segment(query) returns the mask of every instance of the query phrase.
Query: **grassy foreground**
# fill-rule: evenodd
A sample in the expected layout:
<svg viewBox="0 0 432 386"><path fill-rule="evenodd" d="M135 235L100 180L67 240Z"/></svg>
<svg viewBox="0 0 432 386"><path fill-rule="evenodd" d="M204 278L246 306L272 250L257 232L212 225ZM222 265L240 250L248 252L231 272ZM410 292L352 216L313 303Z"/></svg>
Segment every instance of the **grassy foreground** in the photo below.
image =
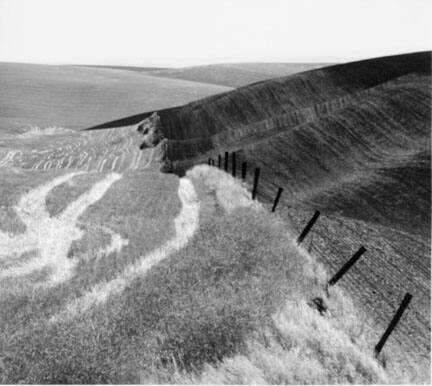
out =
<svg viewBox="0 0 432 386"><path fill-rule="evenodd" d="M5 383L320 383L380 383L409 381L409 374L392 374L391 378L371 354L373 346L361 316L345 295L336 288L326 294L324 287L327 277L322 267L305 251L293 243L294 238L286 224L250 200L248 191L230 176L214 168L200 165L187 173L186 177L193 183L200 205L199 228L185 247L153 267L143 275L131 279L123 291L114 293L105 301L68 318L50 318L68 298L68 283L59 287L54 302L43 290L28 288L19 293L1 297L1 324L13 319L14 325L4 329L0 338L0 382ZM321 315L312 300L321 296L328 310ZM111 269L116 269L115 255L110 255ZM76 275L89 275L83 270L77 270ZM71 280L79 284L79 276Z"/></svg>

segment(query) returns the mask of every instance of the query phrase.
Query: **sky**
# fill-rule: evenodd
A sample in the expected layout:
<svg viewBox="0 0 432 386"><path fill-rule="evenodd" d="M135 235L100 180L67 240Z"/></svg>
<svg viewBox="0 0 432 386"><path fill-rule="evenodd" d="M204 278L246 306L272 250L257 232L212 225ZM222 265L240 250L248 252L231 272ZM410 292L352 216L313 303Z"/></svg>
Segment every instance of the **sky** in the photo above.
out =
<svg viewBox="0 0 432 386"><path fill-rule="evenodd" d="M214 63L245 62L337 62L431 49L432 44L432 0L0 0L0 61L57 64L90 64L175 67Z"/></svg>

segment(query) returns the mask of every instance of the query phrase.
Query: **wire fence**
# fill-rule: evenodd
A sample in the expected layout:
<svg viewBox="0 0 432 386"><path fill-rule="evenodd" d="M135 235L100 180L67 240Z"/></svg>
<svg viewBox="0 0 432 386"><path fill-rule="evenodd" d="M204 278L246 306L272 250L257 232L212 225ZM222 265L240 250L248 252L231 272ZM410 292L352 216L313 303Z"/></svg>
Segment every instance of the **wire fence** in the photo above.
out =
<svg viewBox="0 0 432 386"><path fill-rule="evenodd" d="M403 314L408 307L413 297L410 293L406 293L401 303L383 334L374 349L375 356L378 357L389 337L399 322ZM365 247L361 246L357 251L332 277L327 283L327 288L337 284L342 278L367 251ZM311 231L321 214L317 209L314 214L302 230L297 239L297 244L300 245ZM251 196L254 201L257 195L261 170L257 167L254 172L253 182ZM237 170L236 160L237 162L236 152L231 152L231 175L236 178ZM271 213L275 212L284 189L279 186L272 206ZM247 169L248 165L245 160L241 166L241 179L245 180L247 175ZM224 169L228 174L229 158L229 152L224 152ZM218 155L217 167L221 170L222 164L222 156ZM215 166L215 161L210 157L207 162L211 166Z"/></svg>

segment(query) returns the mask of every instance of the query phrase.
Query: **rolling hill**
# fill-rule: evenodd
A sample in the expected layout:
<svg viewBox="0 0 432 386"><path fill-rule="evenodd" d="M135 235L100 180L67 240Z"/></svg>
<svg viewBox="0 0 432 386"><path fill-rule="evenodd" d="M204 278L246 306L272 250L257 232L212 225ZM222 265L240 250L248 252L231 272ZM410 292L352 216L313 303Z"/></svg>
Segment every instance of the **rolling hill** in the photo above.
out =
<svg viewBox="0 0 432 386"><path fill-rule="evenodd" d="M45 91L28 94L28 104L2 90L0 98L5 107L0 134L0 347L0 383L245 383L288 384L309 383L430 383L430 53L416 53L333 66L260 82L230 91L194 82L150 80L145 76L125 70L79 68L79 76L52 75L52 67L37 70ZM157 111L165 138L157 147L140 150L143 137L135 125L161 106L168 107ZM202 163L226 151L237 151L237 165L246 160L249 168L246 182ZM414 299L377 360L372 350L406 291L412 293ZM125 95L127 103L120 103L117 98L136 81L141 75L155 98L140 110L134 93ZM368 251L337 285L326 288L329 279L362 244ZM302 246L294 241L316 208L323 213ZM105 95L111 86L118 90L106 95L103 109L81 96L83 89ZM250 198L252 167L262 168L257 201ZM12 91L24 96L25 71L6 81ZM175 108L174 104L188 102L195 86L200 93L225 91ZM279 186L285 188L276 214L267 210ZM77 131L80 126L106 121L95 130ZM70 92L57 93L68 79ZM66 115L66 104L76 106ZM11 117L20 117L15 127ZM85 82L98 86L86 88Z"/></svg>
<svg viewBox="0 0 432 386"><path fill-rule="evenodd" d="M232 151L237 152L237 165L246 160L250 167L260 167L262 175L257 197L264 202L271 203L279 186L285 188L279 212L299 232L317 208L323 214L313 233L309 248L331 271L335 271L363 244L368 252L352 270L343 285L353 296L360 309L365 310L375 331L382 331L405 291L414 294L414 303L405 321L395 333L391 349L401 364L420 364L423 379L429 378L430 358L430 242L431 184L430 157L431 122L431 52L422 52L374 59L332 66L257 83L177 107L157 111L164 136L165 161L164 169L182 175L193 165ZM149 113L122 120L128 123L148 117ZM109 122L108 128L123 121Z"/></svg>
<svg viewBox="0 0 432 386"><path fill-rule="evenodd" d="M52 126L80 129L90 126L104 120L109 120L119 116L132 114L145 110L180 105L202 97L228 90L220 86L192 82L151 77L135 72L108 68L73 66L57 66L11 63L0 63L0 131L14 133L18 131L24 132L31 126L45 127Z"/></svg>

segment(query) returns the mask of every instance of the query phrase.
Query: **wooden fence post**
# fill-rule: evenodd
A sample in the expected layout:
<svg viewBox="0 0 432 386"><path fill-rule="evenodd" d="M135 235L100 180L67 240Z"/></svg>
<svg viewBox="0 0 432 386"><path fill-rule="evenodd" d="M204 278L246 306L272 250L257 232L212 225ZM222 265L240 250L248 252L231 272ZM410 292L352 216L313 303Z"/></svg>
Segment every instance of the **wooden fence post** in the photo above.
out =
<svg viewBox="0 0 432 386"><path fill-rule="evenodd" d="M257 190L259 178L260 172L260 168L256 168L255 170L254 181L252 195L252 196L253 201L256 197Z"/></svg>
<svg viewBox="0 0 432 386"><path fill-rule="evenodd" d="M224 163L225 161L224 168L227 173L228 169L228 152L225 152L225 158Z"/></svg>
<svg viewBox="0 0 432 386"><path fill-rule="evenodd" d="M332 277L328 283L329 286L336 284L343 275L354 265L361 256L363 254L367 251L366 250L362 245L357 252L353 255L349 261L345 263L341 269Z"/></svg>
<svg viewBox="0 0 432 386"><path fill-rule="evenodd" d="M378 356L385 344L388 338L398 323L401 317L405 310L408 306L412 298L412 296L410 293L406 293L406 294L403 300L386 330L378 343L375 347L375 356Z"/></svg>
<svg viewBox="0 0 432 386"><path fill-rule="evenodd" d="M219 153L218 158L218 167L220 170L221 166L221 156Z"/></svg>
<svg viewBox="0 0 432 386"><path fill-rule="evenodd" d="M279 188L275 199L273 204L272 211L273 212L275 212L275 210L279 201L281 195L283 190L283 188Z"/></svg>
<svg viewBox="0 0 432 386"><path fill-rule="evenodd" d="M247 162L243 162L242 165L242 179L245 179L246 178L247 168Z"/></svg>
<svg viewBox="0 0 432 386"><path fill-rule="evenodd" d="M232 176L235 177L236 175L236 154L234 151L232 154Z"/></svg>
<svg viewBox="0 0 432 386"><path fill-rule="evenodd" d="M321 213L317 210L316 210L313 216L301 233L297 240L297 243L300 244L304 239L307 235L317 220L320 214Z"/></svg>

